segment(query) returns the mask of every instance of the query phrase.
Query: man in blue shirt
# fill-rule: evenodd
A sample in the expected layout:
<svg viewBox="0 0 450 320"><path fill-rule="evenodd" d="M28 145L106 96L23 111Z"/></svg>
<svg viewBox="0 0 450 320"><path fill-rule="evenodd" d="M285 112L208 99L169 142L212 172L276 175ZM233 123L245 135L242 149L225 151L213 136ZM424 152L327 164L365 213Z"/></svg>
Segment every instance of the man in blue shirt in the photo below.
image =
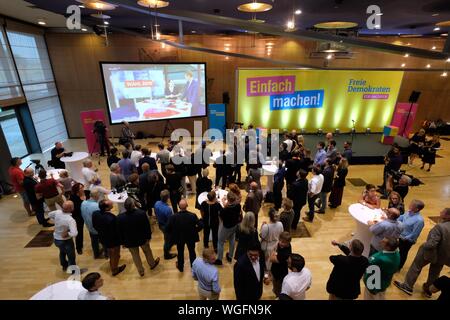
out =
<svg viewBox="0 0 450 320"><path fill-rule="evenodd" d="M416 242L424 226L424 220L420 213L420 212L424 207L424 203L420 200L412 200L409 207L409 211L399 217L398 221L402 223L403 229L399 239L400 264L399 271L403 266L407 258L408 253L410 249Z"/></svg>
<svg viewBox="0 0 450 320"><path fill-rule="evenodd" d="M370 250L370 255L383 250L381 242L384 238L391 238L398 239L402 231L402 224L398 220L400 213L398 209L394 208L389 208L386 212L387 218L378 222L372 221L368 222L370 232L373 234Z"/></svg>
<svg viewBox="0 0 450 320"><path fill-rule="evenodd" d="M324 165L326 157L326 151L324 150L325 146L325 143L321 141L317 145L317 151L315 155L314 163L312 163L316 166L320 166Z"/></svg>
<svg viewBox="0 0 450 320"><path fill-rule="evenodd" d="M173 215L173 211L171 207L170 207L168 203L170 196L169 190L163 190L160 194L161 200L156 202L154 206L156 216L160 230L164 233L164 258L166 260L175 258L178 255L170 253L170 250L172 246L169 234L166 230L167 222L168 224L169 217Z"/></svg>
<svg viewBox="0 0 450 320"><path fill-rule="evenodd" d="M130 153L126 150L122 152L122 154L123 158L118 162L119 167L120 165L121 171L121 172L127 181L128 181L128 177L134 172L136 171L136 167L133 164L130 159Z"/></svg>
<svg viewBox="0 0 450 320"><path fill-rule="evenodd" d="M91 244L94 255L94 259L100 258L99 238L98 233L93 227L92 218L92 213L99 210L99 206L98 204L100 196L100 192L97 188L93 188L90 193L90 199L83 201L81 205L81 214L85 224L88 229L90 236L91 240Z"/></svg>
<svg viewBox="0 0 450 320"><path fill-rule="evenodd" d="M212 248L205 248L202 254L202 258L197 257L193 263L192 268L192 273L194 280L198 281L198 291L200 300L218 300L220 293L221 289L219 283L219 276L217 268L213 265L216 259L216 254Z"/></svg>

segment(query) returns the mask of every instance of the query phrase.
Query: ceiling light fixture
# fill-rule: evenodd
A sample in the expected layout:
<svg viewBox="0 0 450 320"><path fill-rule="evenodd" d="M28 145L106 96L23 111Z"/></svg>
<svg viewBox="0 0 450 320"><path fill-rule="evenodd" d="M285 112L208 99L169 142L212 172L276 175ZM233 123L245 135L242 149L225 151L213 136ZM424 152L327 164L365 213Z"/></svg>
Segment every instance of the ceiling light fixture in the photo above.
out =
<svg viewBox="0 0 450 320"><path fill-rule="evenodd" d="M295 22L291 20L289 20L286 25L287 30L291 30L290 31L294 30L295 26Z"/></svg>
<svg viewBox="0 0 450 320"><path fill-rule="evenodd" d="M436 46L434 46L433 45L432 50L436 50Z"/></svg>
<svg viewBox="0 0 450 320"><path fill-rule="evenodd" d="M450 58L449 58L445 61L448 62L450 63Z"/></svg>
<svg viewBox="0 0 450 320"><path fill-rule="evenodd" d="M441 77L447 77L447 72L443 72L441 75Z"/></svg>
<svg viewBox="0 0 450 320"><path fill-rule="evenodd" d="M46 22L43 20L39 20L37 23L40 25L46 25Z"/></svg>
<svg viewBox="0 0 450 320"><path fill-rule="evenodd" d="M85 6L83 5L78 5L79 8L85 8Z"/></svg>
<svg viewBox="0 0 450 320"><path fill-rule="evenodd" d="M435 13L431 15L434 16L432 17L439 16L439 13Z"/></svg>
<svg viewBox="0 0 450 320"><path fill-rule="evenodd" d="M409 54L407 53L403 56L406 58L410 57L409 56Z"/></svg>
<svg viewBox="0 0 450 320"><path fill-rule="evenodd" d="M405 44L408 46L409 46L412 44L410 43Z"/></svg>
<svg viewBox="0 0 450 320"><path fill-rule="evenodd" d="M195 34L197 32L194 30L192 30L191 33Z"/></svg>
<svg viewBox="0 0 450 320"><path fill-rule="evenodd" d="M87 29L85 28L80 29L84 32L87 32Z"/></svg>
<svg viewBox="0 0 450 320"><path fill-rule="evenodd" d="M401 67L405 67L406 65L404 62L402 65L401 63Z"/></svg>
<svg viewBox="0 0 450 320"><path fill-rule="evenodd" d="M435 31L440 31L440 27L436 27L432 30Z"/></svg>
<svg viewBox="0 0 450 320"><path fill-rule="evenodd" d="M141 6L154 9L167 7L170 3L168 1L152 0L140 0L136 3Z"/></svg>
<svg viewBox="0 0 450 320"><path fill-rule="evenodd" d="M431 68L431 66L432 65L428 64L427 63L426 68Z"/></svg>
<svg viewBox="0 0 450 320"><path fill-rule="evenodd" d="M109 25L109 22L107 21L102 22L106 25Z"/></svg>
<svg viewBox="0 0 450 320"><path fill-rule="evenodd" d="M382 13L376 13L376 16L382 16L384 14Z"/></svg>
<svg viewBox="0 0 450 320"><path fill-rule="evenodd" d="M299 15L303 12L301 10L297 9L295 12L296 15Z"/></svg>
<svg viewBox="0 0 450 320"><path fill-rule="evenodd" d="M240 5L237 8L237 10L244 12L246 12L255 13L268 11L272 9L272 5L254 0L254 1Z"/></svg>
<svg viewBox="0 0 450 320"><path fill-rule="evenodd" d="M85 8L94 9L92 10L106 11L113 10L117 7L114 5L103 1L83 0L76 0L79 2L83 3L83 5Z"/></svg>
<svg viewBox="0 0 450 320"><path fill-rule="evenodd" d="M332 54L328 54L326 57L327 60L331 60L333 57L333 55Z"/></svg>

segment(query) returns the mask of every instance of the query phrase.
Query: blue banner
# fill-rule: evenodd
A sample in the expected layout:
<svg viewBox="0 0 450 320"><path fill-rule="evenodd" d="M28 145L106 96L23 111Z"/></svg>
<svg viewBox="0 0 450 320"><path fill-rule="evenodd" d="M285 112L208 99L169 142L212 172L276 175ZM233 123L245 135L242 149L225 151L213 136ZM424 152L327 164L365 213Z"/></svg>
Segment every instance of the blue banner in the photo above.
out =
<svg viewBox="0 0 450 320"><path fill-rule="evenodd" d="M225 140L226 122L226 105L224 104L209 104L208 107L208 112L209 128L212 129L217 129L221 131L224 138ZM210 140L212 137L210 133L210 135Z"/></svg>
<svg viewBox="0 0 450 320"><path fill-rule="evenodd" d="M323 106L324 96L324 90L322 89L320 90L312 90L296 91L292 94L274 95L270 96L270 111L281 110L295 109L308 108L320 108Z"/></svg>

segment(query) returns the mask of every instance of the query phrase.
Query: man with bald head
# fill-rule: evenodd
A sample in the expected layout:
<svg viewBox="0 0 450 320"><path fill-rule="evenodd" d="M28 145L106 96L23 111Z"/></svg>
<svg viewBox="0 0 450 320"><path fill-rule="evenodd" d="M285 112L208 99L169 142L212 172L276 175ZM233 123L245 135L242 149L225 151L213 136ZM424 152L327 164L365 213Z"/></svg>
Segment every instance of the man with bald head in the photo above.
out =
<svg viewBox="0 0 450 320"><path fill-rule="evenodd" d="M186 244L189 252L189 257L191 266L196 258L195 247L195 243L199 241L199 232L202 228L201 222L194 213L187 211L188 205L187 200L183 199L179 202L179 207L180 211L169 218L166 228L166 232L170 234L172 243L176 244L178 253L176 267L182 273L184 269L184 250Z"/></svg>
<svg viewBox="0 0 450 320"><path fill-rule="evenodd" d="M65 201L62 206L62 210L58 210L50 212L49 215L50 218L54 219L55 223L55 227L53 235L55 244L59 249L60 253L59 254L60 263L64 272L66 272L68 267L76 265L76 261L75 248L73 238L75 238L78 234L77 226L75 221L71 216L74 209L74 203L71 201Z"/></svg>
<svg viewBox="0 0 450 320"><path fill-rule="evenodd" d="M393 238L398 240L403 230L403 226L401 222L397 221L400 215L400 211L395 208L390 208L385 211L386 218L382 217L380 221L368 221L369 229L373 235L371 243L370 251L370 255L382 250L381 241L385 238Z"/></svg>
<svg viewBox="0 0 450 320"><path fill-rule="evenodd" d="M251 182L249 192L245 201L244 206L243 208L245 212L253 212L255 216L255 228L257 228L258 224L258 216L260 209L262 205L263 198L263 194L257 182Z"/></svg>
<svg viewBox="0 0 450 320"><path fill-rule="evenodd" d="M444 265L450 267L450 208L444 208L440 214L441 222L435 225L429 232L426 242L421 245L414 260L405 277L404 282L394 281L394 285L407 294L412 296L414 285L423 268L429 264L430 265L427 280L422 286L422 290L427 297L431 297L432 293L430 289L431 286L439 277Z"/></svg>
<svg viewBox="0 0 450 320"><path fill-rule="evenodd" d="M25 192L34 212L35 212L38 223L44 227L50 227L54 224L49 223L44 214L44 199L42 198L38 199L35 191L35 187L38 183L36 179L34 179L34 170L31 168L26 168L24 171L23 187Z"/></svg>
<svg viewBox="0 0 450 320"><path fill-rule="evenodd" d="M113 207L112 201L108 200L101 200L99 203L99 210L94 212L92 215L92 226L98 233L100 243L106 248L110 259L110 266L113 277L122 272L126 268L126 264L119 266L121 241L117 223L117 218L111 211Z"/></svg>

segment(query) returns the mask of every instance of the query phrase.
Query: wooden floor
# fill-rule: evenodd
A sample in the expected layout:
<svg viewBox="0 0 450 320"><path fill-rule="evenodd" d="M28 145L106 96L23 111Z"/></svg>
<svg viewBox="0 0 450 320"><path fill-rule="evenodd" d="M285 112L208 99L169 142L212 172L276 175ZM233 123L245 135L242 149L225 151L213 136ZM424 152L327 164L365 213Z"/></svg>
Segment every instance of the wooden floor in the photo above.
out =
<svg viewBox="0 0 450 320"><path fill-rule="evenodd" d="M32 295L46 286L67 279L67 275L61 271L58 259L58 249L54 246L43 248L23 248L41 229L34 217L28 217L22 207L20 197L8 196L0 200L0 299L29 299ZM85 227L84 254L76 257L78 265L91 271L101 272L104 278L103 293L114 296L119 299L197 299L196 283L192 278L187 261L184 273L180 273L175 267L175 260L166 261L162 259L163 251L163 243L162 234L154 224L151 246L155 256L161 256L161 264L153 272L146 266L146 274L142 279L133 264L131 256L127 249L121 250L121 263L127 263L127 269L117 277L111 277L108 260L93 260L90 245L89 235ZM333 210L327 209L326 215L318 215L313 224L306 225L313 237L292 240L293 252L299 253L305 257L307 266L312 272L313 279L311 288L307 293L307 299L329 299L325 288L332 266L328 259L330 255L339 253L337 249L330 244L333 239L343 241L350 238L355 225L346 208L357 200L363 188L347 183L342 207ZM441 141L444 149L438 152L443 158L437 158L437 165L429 172L405 166L407 172L419 178L426 184L412 189L407 197L408 202L415 198L423 200L426 206L422 213L426 217L439 215L442 208L450 206L450 141ZM348 178L363 178L367 183L380 184L383 169L381 165L350 166ZM225 261L220 270L221 299L235 299L232 277L232 265ZM419 290L429 270L425 267L416 284L416 290L411 298L391 285L387 292L387 299L424 299ZM65 142L67 150L76 151L86 150L84 140L76 139ZM394 279L402 280L418 248L417 244L410 251L409 258L403 270L394 276ZM430 219L425 218L425 227L417 243L423 243L430 229L434 224ZM106 165L106 160L102 159L99 169L103 181L109 181L109 174ZM274 299L270 286L264 286L263 299ZM267 212L271 205L263 205L260 223L268 219ZM194 196L189 196L190 210L199 213L194 206ZM197 254L201 254L202 244L196 243ZM448 274L450 269L445 266L441 274ZM152 140L152 147L155 152L156 140ZM214 177L214 171L211 167L210 177ZM143 145L149 141L140 141ZM185 260L188 261L187 252Z"/></svg>

